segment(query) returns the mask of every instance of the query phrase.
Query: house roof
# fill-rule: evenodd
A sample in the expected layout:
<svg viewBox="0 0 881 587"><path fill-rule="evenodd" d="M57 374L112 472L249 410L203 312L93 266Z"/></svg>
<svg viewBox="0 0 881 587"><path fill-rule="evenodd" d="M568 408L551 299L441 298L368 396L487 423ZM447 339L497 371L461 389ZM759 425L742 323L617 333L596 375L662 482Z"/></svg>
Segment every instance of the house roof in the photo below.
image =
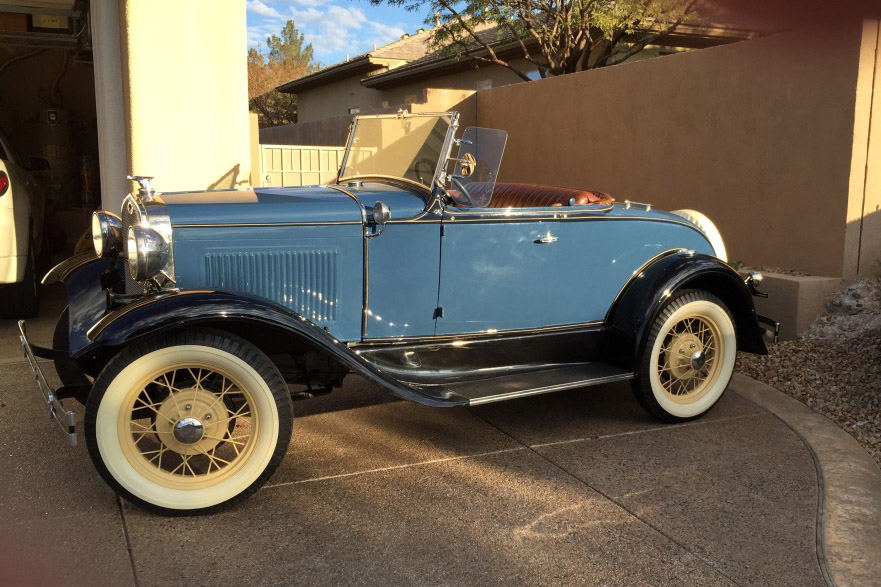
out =
<svg viewBox="0 0 881 587"><path fill-rule="evenodd" d="M431 30L420 29L415 35L407 35L396 41L278 86L278 90L285 93L296 93L359 74L365 75L360 85L376 89L388 89L399 85L472 68L479 57L487 55L486 49L480 49L471 55L459 58L450 57L444 50L430 48L429 41ZM683 23L673 32L657 40L654 44L675 47L697 48L739 41L771 32L737 24ZM490 45L500 59L512 59L522 56L522 47L519 41L513 40L495 25L486 25L477 33L481 40ZM529 50L535 50L535 43L528 43Z"/></svg>
<svg viewBox="0 0 881 587"><path fill-rule="evenodd" d="M475 57L485 57L488 52L483 48L470 55L455 60L439 50L427 53L422 57L399 67L374 75L362 80L361 85L376 89L387 89L398 85L467 69L474 67ZM743 40L771 32L717 24L681 24L675 31L657 40L654 44L675 47L698 48ZM522 55L523 50L519 41L511 41L509 37L500 36L496 27L491 27L477 33L479 37L490 45L500 59L511 59ZM528 48L533 51L536 47L535 43L527 43Z"/></svg>
<svg viewBox="0 0 881 587"><path fill-rule="evenodd" d="M428 46L429 32L421 29L414 35L405 35L399 40L321 69L305 76L286 82L276 88L283 93L296 93L357 74L367 74L378 69L387 68L394 68L425 56L430 50Z"/></svg>

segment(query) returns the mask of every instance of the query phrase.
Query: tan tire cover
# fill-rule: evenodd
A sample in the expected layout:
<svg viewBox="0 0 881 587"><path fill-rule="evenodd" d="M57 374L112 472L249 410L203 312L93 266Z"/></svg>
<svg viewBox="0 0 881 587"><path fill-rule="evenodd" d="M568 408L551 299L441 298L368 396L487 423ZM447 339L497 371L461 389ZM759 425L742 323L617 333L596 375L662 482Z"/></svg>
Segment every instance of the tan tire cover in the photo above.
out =
<svg viewBox="0 0 881 587"><path fill-rule="evenodd" d="M728 260L724 242L720 233L714 223L704 214L695 210L683 209L670 212L695 224L708 239L715 253L715 256L724 262Z"/></svg>

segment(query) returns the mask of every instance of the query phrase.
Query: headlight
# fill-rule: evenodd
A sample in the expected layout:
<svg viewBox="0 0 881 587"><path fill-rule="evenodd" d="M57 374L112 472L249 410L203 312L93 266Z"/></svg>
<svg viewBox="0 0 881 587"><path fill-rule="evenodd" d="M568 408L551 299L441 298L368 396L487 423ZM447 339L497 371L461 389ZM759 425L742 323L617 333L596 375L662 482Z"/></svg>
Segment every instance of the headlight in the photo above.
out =
<svg viewBox="0 0 881 587"><path fill-rule="evenodd" d="M122 245L122 222L119 217L109 212L101 211L92 213L92 230L93 246L98 257L111 256L120 250Z"/></svg>
<svg viewBox="0 0 881 587"><path fill-rule="evenodd" d="M169 251L167 243L158 233L150 228L138 225L134 225L129 228L127 239L126 254L131 275L137 281L147 280L157 275L167 262L169 257Z"/></svg>

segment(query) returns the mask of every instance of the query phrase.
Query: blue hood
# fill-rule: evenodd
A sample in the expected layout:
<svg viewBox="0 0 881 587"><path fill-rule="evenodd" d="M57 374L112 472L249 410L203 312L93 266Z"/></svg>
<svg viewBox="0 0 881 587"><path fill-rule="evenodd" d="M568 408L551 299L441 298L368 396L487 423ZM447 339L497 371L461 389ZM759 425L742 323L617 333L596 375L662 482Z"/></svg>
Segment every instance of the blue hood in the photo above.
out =
<svg viewBox="0 0 881 587"><path fill-rule="evenodd" d="M190 225L266 224L289 223L362 222L359 204L342 191L322 186L313 187L265 188L254 190L221 190L217 191L162 193L155 198L166 205L173 226Z"/></svg>

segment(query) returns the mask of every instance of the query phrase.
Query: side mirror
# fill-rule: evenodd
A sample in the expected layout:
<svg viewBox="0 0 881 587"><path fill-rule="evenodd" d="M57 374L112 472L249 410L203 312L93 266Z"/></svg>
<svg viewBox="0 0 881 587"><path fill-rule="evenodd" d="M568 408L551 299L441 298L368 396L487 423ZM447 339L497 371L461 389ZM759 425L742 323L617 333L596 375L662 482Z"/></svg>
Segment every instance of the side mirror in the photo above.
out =
<svg viewBox="0 0 881 587"><path fill-rule="evenodd" d="M366 235L370 238L378 236L383 233L386 223L391 219L391 213L387 204L382 201L377 201L373 207L372 219L375 226L375 233Z"/></svg>

